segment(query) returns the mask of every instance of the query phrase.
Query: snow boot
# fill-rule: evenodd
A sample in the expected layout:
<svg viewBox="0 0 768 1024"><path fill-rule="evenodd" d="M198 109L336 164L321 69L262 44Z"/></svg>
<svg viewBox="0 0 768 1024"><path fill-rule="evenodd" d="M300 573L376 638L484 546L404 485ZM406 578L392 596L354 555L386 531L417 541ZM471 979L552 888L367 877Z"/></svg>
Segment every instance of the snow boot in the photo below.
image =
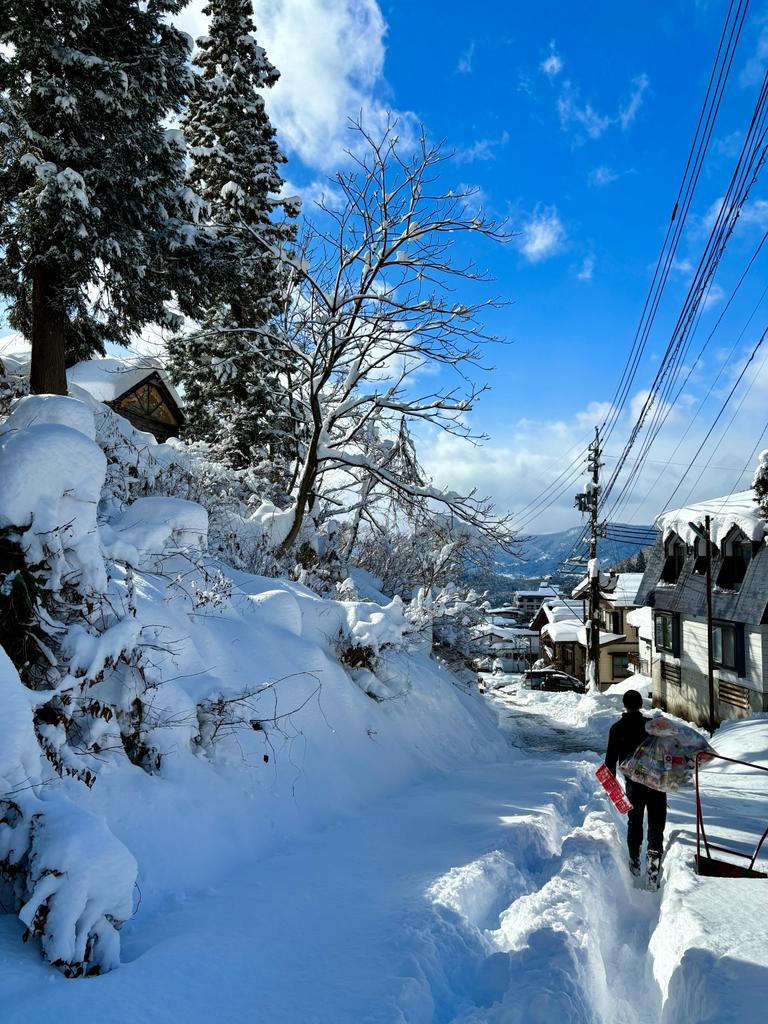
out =
<svg viewBox="0 0 768 1024"><path fill-rule="evenodd" d="M641 873L641 864L639 855L636 856L630 855L629 860L629 869L632 876L639 877Z"/></svg>
<svg viewBox="0 0 768 1024"><path fill-rule="evenodd" d="M661 853L653 852L649 851L647 855L647 888L654 891L659 889L660 882Z"/></svg>

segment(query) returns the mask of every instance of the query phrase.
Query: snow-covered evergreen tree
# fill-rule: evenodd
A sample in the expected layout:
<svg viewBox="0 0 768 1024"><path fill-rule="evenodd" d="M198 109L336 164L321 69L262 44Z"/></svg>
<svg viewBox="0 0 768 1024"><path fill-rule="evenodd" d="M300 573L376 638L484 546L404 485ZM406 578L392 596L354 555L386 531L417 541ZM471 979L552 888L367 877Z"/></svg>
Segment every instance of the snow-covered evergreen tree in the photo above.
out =
<svg viewBox="0 0 768 1024"><path fill-rule="evenodd" d="M187 38L167 21L183 7L186 0L34 0L4 0L0 22L0 43L9 51L0 60L0 293L10 304L10 322L32 339L32 390L66 392L65 364L104 350L105 342L124 343L148 321L178 328L180 322L167 305L174 293L182 312L193 314L202 287L195 272L196 218L200 202L184 181L184 152L181 134L162 127L169 115L181 113L192 81Z"/></svg>
<svg viewBox="0 0 768 1024"><path fill-rule="evenodd" d="M281 447L283 435L292 431L285 358L275 347L273 335L263 327L279 312L282 290L281 253L295 238L295 224L289 218L299 213L296 199L279 198L284 184L278 168L285 161L264 105L263 92L275 84L279 74L255 39L251 0L212 0L203 10L210 18L209 35L198 40L199 51L194 62L201 70L183 125L193 159L188 182L205 199L216 236L216 281L207 293L207 309L197 332L170 341L171 371L184 388L189 434L206 441L235 467L251 466L268 443Z"/></svg>

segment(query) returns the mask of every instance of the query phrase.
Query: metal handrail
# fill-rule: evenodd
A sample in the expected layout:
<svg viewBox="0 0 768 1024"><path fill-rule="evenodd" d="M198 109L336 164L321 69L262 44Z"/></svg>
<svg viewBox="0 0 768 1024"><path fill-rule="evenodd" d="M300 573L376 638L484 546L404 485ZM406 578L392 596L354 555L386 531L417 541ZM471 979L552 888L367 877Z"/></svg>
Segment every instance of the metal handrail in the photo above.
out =
<svg viewBox="0 0 768 1024"><path fill-rule="evenodd" d="M752 871L761 849L768 836L768 826L763 832L751 856L734 849L709 842L704 826L699 779L699 768L700 762L707 762L717 759L768 772L768 766L761 765L730 757L712 751L699 751L695 756L696 817L697 821L696 850L697 867L701 859L701 844L703 840L707 858L711 859L710 849L718 850L749 861L747 871Z"/></svg>

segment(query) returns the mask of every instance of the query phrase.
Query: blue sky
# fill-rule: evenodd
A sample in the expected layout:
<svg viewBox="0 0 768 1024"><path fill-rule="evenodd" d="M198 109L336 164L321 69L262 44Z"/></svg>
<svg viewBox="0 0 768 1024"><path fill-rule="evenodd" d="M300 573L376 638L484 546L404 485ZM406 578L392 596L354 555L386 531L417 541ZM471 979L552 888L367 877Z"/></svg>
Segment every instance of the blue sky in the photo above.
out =
<svg viewBox="0 0 768 1024"><path fill-rule="evenodd" d="M629 4L549 2L527 5L480 0L476 3L388 0L258 0L259 37L284 74L273 100L273 116L291 157L288 175L310 195L341 157L346 116L387 107L414 116L457 153L446 175L480 188L490 212L506 218L518 237L506 247L483 245L474 250L496 278L496 290L511 303L493 324L512 344L495 350L492 389L473 415L473 426L491 435L482 455L449 437L426 438L426 463L438 480L492 494L501 508L520 509L562 469L564 453L603 417L629 349L682 175L727 8L726 0L668 0ZM753 3L664 305L636 382L633 399L652 378L706 238L706 214L724 191L768 60L768 4ZM763 328L761 306L728 365L722 357L742 329L766 278L763 256L713 340L655 446L623 519L647 523L661 510L703 436L746 351ZM768 372L747 377L735 401L752 385L729 432L716 433L676 497L696 501L748 484L751 471L740 473L764 426L768 404ZM710 331L739 272L768 223L767 191L757 182L749 217L743 218L716 279L692 349ZM525 529L552 531L578 522L570 492ZM631 408L620 423L608 452L609 470L631 426ZM719 369L722 375L682 445L674 449ZM311 109L306 109L307 83L312 85Z"/></svg>
<svg viewBox="0 0 768 1024"><path fill-rule="evenodd" d="M494 350L492 389L473 415L472 426L491 435L482 455L449 437L425 436L424 459L436 480L458 487L476 486L506 509L521 508L562 469L565 452L602 419L629 349L687 156L727 7L727 0L647 0L643 3L543 2L531 5L480 0L470 6L447 0L256 0L257 37L283 75L268 103L289 159L287 175L309 202L343 160L347 119L361 111L374 118L387 108L423 122L429 134L457 151L445 181L478 186L490 212L506 218L516 237L508 246L479 245L473 251L496 279L494 290L510 302L492 326L513 344ZM650 381L704 244L707 211L723 192L768 59L768 3L753 3L667 296L634 390ZM661 510L684 465L691 457L739 363L732 360L673 461L655 481L760 294L768 257L763 256L692 379L650 456L653 461L623 518L646 523ZM766 421L768 371L757 373L736 419L697 485L688 479L678 496L697 500L730 491ZM735 233L699 327L702 338L717 318L722 302L768 222L768 189L758 180L750 210ZM570 492L526 529L553 530L578 523ZM178 21L195 37L205 31L201 0L194 0ZM763 329L764 305L742 337L736 359ZM609 450L608 467L632 425L628 414L621 422Z"/></svg>

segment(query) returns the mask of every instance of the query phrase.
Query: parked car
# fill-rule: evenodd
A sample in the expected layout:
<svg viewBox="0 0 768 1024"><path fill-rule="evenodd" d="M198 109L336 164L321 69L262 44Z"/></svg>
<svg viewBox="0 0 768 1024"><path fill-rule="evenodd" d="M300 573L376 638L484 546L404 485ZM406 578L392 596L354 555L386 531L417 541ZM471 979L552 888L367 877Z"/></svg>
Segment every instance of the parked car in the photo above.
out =
<svg viewBox="0 0 768 1024"><path fill-rule="evenodd" d="M586 693L586 684L580 680L564 672L551 668L531 669L524 673L521 679L521 688L533 691L555 692L570 691L581 693Z"/></svg>

